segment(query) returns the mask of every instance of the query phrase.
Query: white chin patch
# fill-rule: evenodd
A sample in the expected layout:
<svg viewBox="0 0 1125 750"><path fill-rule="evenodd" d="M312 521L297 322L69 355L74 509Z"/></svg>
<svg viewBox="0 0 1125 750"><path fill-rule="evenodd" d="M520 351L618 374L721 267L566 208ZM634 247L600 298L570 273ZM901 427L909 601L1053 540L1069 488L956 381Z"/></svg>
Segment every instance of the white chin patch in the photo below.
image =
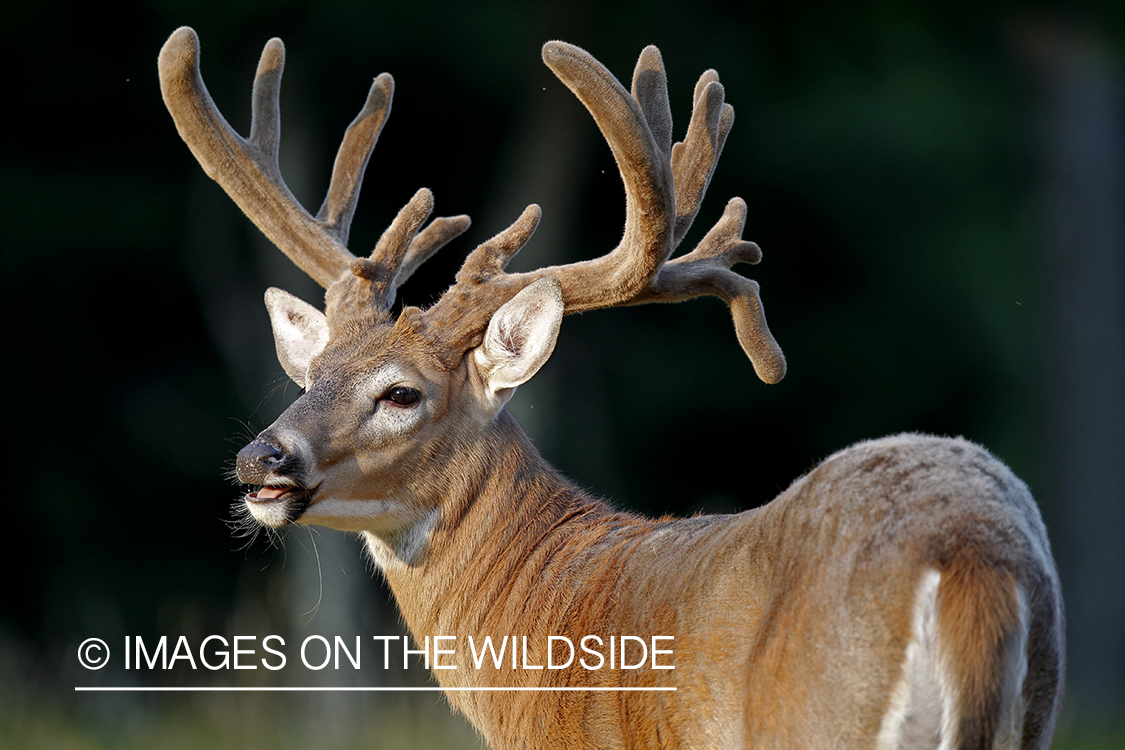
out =
<svg viewBox="0 0 1125 750"><path fill-rule="evenodd" d="M283 499L257 500L248 495L245 499L246 505L252 516L257 522L272 528L278 528L286 525L290 522L288 502Z"/></svg>

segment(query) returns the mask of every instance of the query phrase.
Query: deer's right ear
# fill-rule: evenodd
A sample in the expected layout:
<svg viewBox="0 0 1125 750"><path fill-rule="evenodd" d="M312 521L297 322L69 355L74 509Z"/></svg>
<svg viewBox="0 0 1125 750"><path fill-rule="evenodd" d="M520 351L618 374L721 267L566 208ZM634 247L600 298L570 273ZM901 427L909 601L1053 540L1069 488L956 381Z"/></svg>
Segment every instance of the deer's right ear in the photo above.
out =
<svg viewBox="0 0 1125 750"><path fill-rule="evenodd" d="M487 327L482 344L473 351L473 359L499 409L508 399L515 388L530 379L542 366L553 352L564 311L564 302L561 284L554 276L547 276L528 285L494 313Z"/></svg>
<svg viewBox="0 0 1125 750"><path fill-rule="evenodd" d="M278 288L269 288L264 297L271 321L274 334L277 356L284 370L294 382L302 388L306 388L306 376L309 364L324 348L329 339L329 330L325 315L313 306Z"/></svg>

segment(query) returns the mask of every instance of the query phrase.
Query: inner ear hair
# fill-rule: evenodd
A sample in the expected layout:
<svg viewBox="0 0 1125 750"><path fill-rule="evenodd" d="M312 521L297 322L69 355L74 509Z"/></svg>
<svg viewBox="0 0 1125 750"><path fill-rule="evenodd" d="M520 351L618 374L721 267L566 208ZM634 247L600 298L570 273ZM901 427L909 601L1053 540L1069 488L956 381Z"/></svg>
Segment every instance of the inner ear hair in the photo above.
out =
<svg viewBox="0 0 1125 750"><path fill-rule="evenodd" d="M531 283L500 308L490 319L477 360L483 365L491 388L494 392L515 387L527 381L542 367L553 351L564 311L564 305L561 285L555 277L548 276Z"/></svg>

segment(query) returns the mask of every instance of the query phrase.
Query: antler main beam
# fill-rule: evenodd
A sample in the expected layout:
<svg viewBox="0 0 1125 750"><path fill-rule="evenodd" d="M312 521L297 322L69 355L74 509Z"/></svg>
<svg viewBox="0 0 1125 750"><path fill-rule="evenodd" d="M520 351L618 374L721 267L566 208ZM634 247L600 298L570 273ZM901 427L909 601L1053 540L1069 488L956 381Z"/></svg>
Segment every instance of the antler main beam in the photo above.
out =
<svg viewBox="0 0 1125 750"><path fill-rule="evenodd" d="M530 236L538 219L538 207L532 206L510 229L476 249L466 261L456 284L428 314L441 327L458 320L475 320L468 326L480 328L495 309L518 290L542 276L555 276L562 285L566 313L651 302L672 302L703 295L717 296L729 304L740 344L763 382L775 383L785 375L785 358L766 324L757 283L730 270L735 263L757 263L762 255L756 244L740 239L746 216L746 204L737 197L730 202L721 219L690 254L668 261L695 219L734 118L733 107L724 102L724 91L714 70L705 71L695 87L692 117L684 141L672 144L672 122L665 71L659 51L651 46L642 51L633 76L632 92L626 90L606 68L583 49L558 41L544 45L543 60L588 109L614 153L626 191L625 233L617 247L599 258L517 274L502 273L506 263Z"/></svg>
<svg viewBox="0 0 1125 750"><path fill-rule="evenodd" d="M735 262L757 263L762 255L756 245L741 239L747 208L741 199L732 200L720 220L692 253L668 262L695 219L735 116L732 106L724 102L724 91L714 70L705 71L694 89L692 117L684 141L672 145L672 121L665 70L659 50L651 45L641 52L633 76L632 91L628 93L602 64L582 49L558 41L544 45L544 61L592 113L616 158L626 190L626 230L620 245L598 261L614 267L635 266L638 284L629 291L611 289L591 306L628 305L662 301L677 301L703 295L719 296L730 305L739 341L762 381L777 382L785 375L785 358L765 323L757 283L729 270ZM587 273L582 273L570 285L560 276L571 309L569 289L588 286L593 280Z"/></svg>
<svg viewBox="0 0 1125 750"><path fill-rule="evenodd" d="M203 167L271 241L320 285L326 288L352 269L356 258L347 248L349 232L366 166L390 111L394 85L390 74L383 73L375 79L364 106L346 132L336 158L326 199L315 218L298 203L284 182L278 164L280 129L279 91L285 56L283 43L274 37L263 48L254 83L252 124L249 139L238 135L219 112L204 84L200 70L200 45L195 31L185 26L173 33L160 52L158 62L162 94L180 134ZM439 218L420 234L416 234L432 208L433 197L424 188L402 211L395 223L411 227L408 235L385 235L370 258L362 260L358 270L385 280L380 287L379 303L386 308L393 299L394 290L423 260L470 225L467 217Z"/></svg>

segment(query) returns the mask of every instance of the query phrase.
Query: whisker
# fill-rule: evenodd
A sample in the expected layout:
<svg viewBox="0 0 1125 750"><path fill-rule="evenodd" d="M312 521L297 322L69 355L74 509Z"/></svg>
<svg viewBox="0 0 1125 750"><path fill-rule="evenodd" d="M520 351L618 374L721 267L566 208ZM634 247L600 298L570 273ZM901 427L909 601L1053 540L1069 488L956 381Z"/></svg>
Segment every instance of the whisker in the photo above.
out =
<svg viewBox="0 0 1125 750"><path fill-rule="evenodd" d="M318 580L319 585L318 598L312 608L302 615L307 617L306 624L312 620L316 615L323 600L324 588L323 574L319 550L310 528L309 538L317 564Z"/></svg>

